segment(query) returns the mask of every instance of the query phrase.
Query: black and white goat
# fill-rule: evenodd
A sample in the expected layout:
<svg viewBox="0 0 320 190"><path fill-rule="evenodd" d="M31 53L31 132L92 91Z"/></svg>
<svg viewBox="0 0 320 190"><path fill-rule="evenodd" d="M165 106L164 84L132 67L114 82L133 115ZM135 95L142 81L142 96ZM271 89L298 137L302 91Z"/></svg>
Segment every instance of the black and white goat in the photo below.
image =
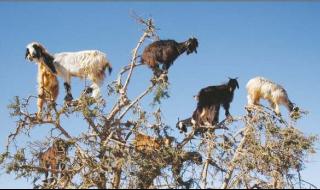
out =
<svg viewBox="0 0 320 190"><path fill-rule="evenodd" d="M100 91L100 87L102 84L105 77L105 70L108 66L109 73L111 73L112 69L110 62L107 59L105 54L97 50L90 50L74 52L66 52L58 53L53 55L49 54L47 50L41 44L36 42L33 42L29 44L28 43L25 57L29 60L38 63L44 63L47 68L54 74L59 76L63 78L65 88L67 93L65 97L65 101L71 101L73 98L71 92L71 77L78 77L82 79L88 79L92 81L92 85L86 89L86 92L92 92L92 97L97 98L101 97Z"/></svg>
<svg viewBox="0 0 320 190"><path fill-rule="evenodd" d="M180 131L186 131L186 126L189 126L190 124L199 126L204 125L216 125L219 121L219 115L220 105L224 105L223 106L225 110L225 114L227 118L231 116L229 111L230 105L232 101L234 96L234 92L236 88L240 88L238 83L237 78L233 79L230 77L228 83L222 85L216 86L209 86L200 90L200 91L196 97L197 102L198 101L196 110L193 113L192 117L188 119L182 121L178 121L176 127L180 129Z"/></svg>
<svg viewBox="0 0 320 190"><path fill-rule="evenodd" d="M177 58L177 57L185 52L188 54L186 55L193 53L193 52L197 53L198 41L196 38L192 37L187 40L187 41L179 43L174 40L162 40L156 41L147 46L144 50L141 57L141 63L146 64L153 70L155 75L159 75L159 64L163 64L162 69L163 71L168 72L168 70L173 63Z"/></svg>
<svg viewBox="0 0 320 190"><path fill-rule="evenodd" d="M218 123L219 121L219 112L220 106L214 105L206 107L205 107L201 109L195 108L197 109L193 112L192 117L183 120L179 120L179 118L176 126L180 131L181 132L187 132L187 127L196 125L199 126L212 126ZM200 132L206 130L196 130Z"/></svg>
<svg viewBox="0 0 320 190"><path fill-rule="evenodd" d="M282 86L262 77L256 77L249 80L246 87L247 89L248 94L247 99L248 97L248 105L250 106L255 105L259 105L259 100L262 98L268 100L272 108L277 115L280 115L280 105L282 104L286 106L290 113L291 112L298 111L299 109L300 108L294 106L294 105L290 100L285 89Z"/></svg>

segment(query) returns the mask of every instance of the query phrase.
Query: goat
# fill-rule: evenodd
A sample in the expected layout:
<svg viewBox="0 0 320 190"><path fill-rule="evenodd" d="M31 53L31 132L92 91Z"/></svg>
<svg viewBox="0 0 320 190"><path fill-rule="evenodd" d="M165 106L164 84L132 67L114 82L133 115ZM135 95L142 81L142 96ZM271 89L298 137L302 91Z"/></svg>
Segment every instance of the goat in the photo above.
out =
<svg viewBox="0 0 320 190"><path fill-rule="evenodd" d="M192 117L188 118L184 120L178 120L178 121L175 127L179 129L180 133L185 132L186 134L187 130L188 125L189 126L198 125L196 126L210 125L212 126L218 123L219 117L219 112L220 106L214 105L206 107L205 107L200 110L197 106L196 110L193 113ZM201 130L197 128L197 132L201 132Z"/></svg>
<svg viewBox="0 0 320 190"><path fill-rule="evenodd" d="M40 166L44 171L45 175L45 182L48 182L49 170L51 171L51 177L55 176L56 178L59 168L61 172L61 179L64 175L63 172L65 169L65 162L67 159L67 153L69 145L62 139L57 139L52 143L54 144L50 147L44 152L40 152L39 156Z"/></svg>
<svg viewBox="0 0 320 190"><path fill-rule="evenodd" d="M154 138L147 135L141 133L137 133L135 137L134 144L135 149L139 151L142 151L146 153L149 153L156 150L160 150L164 145L166 147L171 146L171 145L175 138L168 136L164 138Z"/></svg>
<svg viewBox="0 0 320 190"><path fill-rule="evenodd" d="M269 103L272 108L277 115L281 115L279 106L282 104L286 106L290 113L294 112L299 110L299 108L294 106L294 105L290 100L286 91L282 86L262 77L256 77L249 80L246 86L248 94L247 98L248 100L248 105L251 106L255 105L259 105L259 101L261 98L264 99L268 100Z"/></svg>
<svg viewBox="0 0 320 190"><path fill-rule="evenodd" d="M161 169L167 167L168 165L172 165L172 172L175 179L179 185L183 186L187 189L190 187L192 180L184 181L180 174L182 170L183 165L186 161L190 161L198 165L202 165L202 157L200 153L196 152L186 152L180 149L176 149L176 148L172 146L172 142L176 139L165 134L165 137L155 138L141 133L137 133L134 141L134 145L135 149L143 154L143 166L137 174L138 178L143 180L138 180L137 185L138 188L145 189L151 188L153 183L154 179L161 174ZM171 147L173 151L166 151L168 147Z"/></svg>
<svg viewBox="0 0 320 190"><path fill-rule="evenodd" d="M208 107L214 105L218 106L223 105L223 106L225 110L225 116L227 117L231 116L229 111L230 105L233 99L235 89L240 87L239 86L238 82L236 77L235 79L230 78L229 79L228 83L222 85L216 86L209 86L205 88L201 89L196 98L198 100L197 109L198 110L203 114L202 110L204 107ZM215 109L219 110L219 107Z"/></svg>
<svg viewBox="0 0 320 190"><path fill-rule="evenodd" d="M78 77L82 79L87 78L92 81L92 85L84 91L87 93L92 93L92 97L97 98L101 97L100 91L100 87L105 77L105 70L108 66L109 74L111 74L112 68L110 63L107 59L105 54L97 50L90 50L74 52L66 52L58 53L53 55L49 54L47 50L41 44L36 42L33 42L27 45L26 58L30 61L35 60L36 63L44 63L47 68L54 74L59 76L63 78L64 82L64 86L66 91L65 101L71 101L73 98L71 92L71 77Z"/></svg>
<svg viewBox="0 0 320 190"><path fill-rule="evenodd" d="M187 41L179 43L174 40L162 40L156 41L147 46L144 50L141 57L141 63L143 64L147 64L153 71L156 76L160 75L159 74L159 64L163 64L162 67L162 71L167 72L170 67L177 58L177 57L185 52L186 52L188 56L190 54L194 52L197 53L198 41L196 38L192 37L187 40Z"/></svg>
<svg viewBox="0 0 320 190"><path fill-rule="evenodd" d="M38 89L37 110L37 118L41 118L42 111L44 103L50 102L54 104L58 96L59 90L59 84L56 76L49 71L48 71L43 62L38 63L38 80L37 78L38 84Z"/></svg>
<svg viewBox="0 0 320 190"><path fill-rule="evenodd" d="M240 87L238 83L237 78L233 79L230 77L228 83L222 85L216 86L209 86L200 90L200 92L195 97L198 102L195 110L193 113L192 117L182 121L178 121L176 127L182 132L187 132L187 126L194 125L198 126L207 125L216 125L219 121L219 115L220 105L222 104L225 110L225 114L227 118L232 116L229 111L230 105L233 99L235 89ZM204 132L199 130L196 132Z"/></svg>

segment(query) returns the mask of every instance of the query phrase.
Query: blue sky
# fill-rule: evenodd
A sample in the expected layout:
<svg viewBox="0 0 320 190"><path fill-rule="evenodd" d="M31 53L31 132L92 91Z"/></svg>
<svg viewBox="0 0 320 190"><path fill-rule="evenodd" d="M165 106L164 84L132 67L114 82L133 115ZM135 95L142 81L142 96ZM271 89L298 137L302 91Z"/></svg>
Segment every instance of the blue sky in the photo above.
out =
<svg viewBox="0 0 320 190"><path fill-rule="evenodd" d="M134 11L144 17L152 16L159 29L158 33L161 39L174 39L178 41L183 41L192 36L198 37L199 43L198 54L182 55L170 69L169 77L170 83L170 99L166 100L161 107L164 112L164 119L169 125L174 126L178 117L183 118L189 117L195 106L195 102L192 97L202 88L209 85L219 84L226 81L228 76L233 77L239 77L240 89L236 91L235 97L230 109L231 115L243 115L247 99L245 87L248 80L256 76L263 76L283 85L287 90L292 101L311 113L298 122L298 128L306 134L320 134L319 120L320 68L320 3L303 1L299 2L233 2L163 2L90 2L71 2L67 3L57 2L50 3L34 2L23 3L19 2L0 2L0 80L2 84L0 96L0 152L6 142L6 138L15 125L14 119L10 118L6 107L15 96L25 97L36 94L36 81L37 67L24 59L25 46L32 41L37 41L43 44L51 52L74 51L88 49L98 49L106 53L114 68L113 74L106 80L105 84L116 78L116 73L130 61L130 53L140 36L143 29L130 16L130 12ZM132 95L137 94L147 86L152 72L145 67L140 67L135 72L134 80L129 89ZM320 165L320 152L310 158L303 175L306 180L320 187L319 177ZM30 183L25 180L14 180L13 176L0 175L0 188L22 188L31 187ZM76 118L65 123L70 131L76 131L83 123L80 118ZM80 80L74 79L71 84L74 97L78 96L84 85ZM35 129L34 136L41 137L47 135L44 129ZM61 84L58 102L62 103L64 92ZM282 112L287 115L287 110L282 106ZM35 103L32 109L36 109ZM26 141L31 139L22 139Z"/></svg>

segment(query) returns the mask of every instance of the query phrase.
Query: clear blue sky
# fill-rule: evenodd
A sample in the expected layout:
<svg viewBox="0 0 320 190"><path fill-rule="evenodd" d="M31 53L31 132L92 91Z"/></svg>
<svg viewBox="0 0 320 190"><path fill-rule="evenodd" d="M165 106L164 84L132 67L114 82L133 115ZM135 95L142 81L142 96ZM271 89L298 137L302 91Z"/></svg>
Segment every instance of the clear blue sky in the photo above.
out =
<svg viewBox="0 0 320 190"><path fill-rule="evenodd" d="M232 2L190 2L186 3L172 2L135 2L131 3L125 2L68 2L41 3L39 2L17 3L0 2L0 78L2 86L0 96L0 151L2 151L9 133L15 126L15 121L10 117L6 107L14 96L26 97L32 94L36 95L36 81L37 67L24 60L25 46L32 41L38 41L44 44L50 52L74 51L88 49L99 49L107 54L114 67L114 72L110 78L114 80L119 69L129 63L130 53L140 36L142 28L131 18L129 13L133 10L142 16L152 16L159 30L158 34L163 39L171 38L182 42L191 36L197 37L199 41L198 54L182 55L171 68L169 73L171 98L165 101L161 108L165 111L164 116L166 122L174 127L178 117L183 118L190 116L195 106L195 102L192 97L203 87L220 83L226 81L228 76L233 77L239 77L240 89L236 91L235 97L230 110L232 115L243 115L246 102L246 94L245 85L250 78L257 76L263 76L282 84L287 90L292 101L304 109L310 111L309 115L298 122L298 128L306 134L320 134L319 118L320 70L320 3L311 3L306 1L296 2L242 2L236 3ZM320 152L310 158L303 175L306 180L320 187L319 175L320 167ZM151 72L145 66L137 69L130 91L136 95L147 85ZM30 183L25 180L14 180L13 176L4 175L0 177L0 188L22 188L31 187ZM81 119L77 118L67 123L71 132L83 127ZM74 97L78 96L83 87L83 82L73 79L72 84ZM48 131L36 129L37 133L32 135L39 137L45 137ZM64 92L61 84L58 102L62 104ZM287 114L287 110L282 107L283 114ZM33 104L34 110L37 104ZM110 81L109 77L106 83Z"/></svg>

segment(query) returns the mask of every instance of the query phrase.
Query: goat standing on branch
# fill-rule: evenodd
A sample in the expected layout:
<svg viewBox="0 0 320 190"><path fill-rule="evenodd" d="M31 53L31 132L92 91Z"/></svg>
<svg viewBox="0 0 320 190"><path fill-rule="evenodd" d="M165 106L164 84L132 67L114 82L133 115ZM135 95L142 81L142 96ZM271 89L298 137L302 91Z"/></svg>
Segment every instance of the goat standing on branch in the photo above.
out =
<svg viewBox="0 0 320 190"><path fill-rule="evenodd" d="M155 138L152 137L141 133L137 133L135 138L134 145L136 150L141 151L147 153L154 152L152 151L157 151L164 147L170 147L175 139L173 137Z"/></svg>
<svg viewBox="0 0 320 190"><path fill-rule="evenodd" d="M196 98L198 101L197 109L201 110L204 108L209 107L215 105L218 107L215 109L219 111L219 106L222 104L225 110L225 116L227 117L231 116L229 111L230 105L232 101L234 96L234 92L236 88L240 88L236 77L235 79L230 78L229 79L228 83L222 85L216 86L209 86L205 88L201 89Z"/></svg>
<svg viewBox="0 0 320 190"><path fill-rule="evenodd" d="M186 42L179 43L173 40L162 40L156 41L147 46L144 50L142 54L141 62L148 65L153 71L156 76L159 76L159 64L163 64L162 68L162 72L168 72L168 70L173 63L179 55L184 54L182 53L187 52L187 56L188 55L194 52L197 53L198 41L196 38L192 37L193 38L189 38Z"/></svg>
<svg viewBox="0 0 320 190"><path fill-rule="evenodd" d="M51 169L51 173L52 178L53 176L57 177L58 170L60 169L62 173L61 174L61 179L64 175L63 174L63 170L65 170L65 163L64 163L67 159L67 153L69 145L63 140L61 139L56 139L53 143L52 147L48 148L45 152L41 152L39 156L40 163L40 167L44 170L45 170L45 182L48 182L49 171L47 170Z"/></svg>
<svg viewBox="0 0 320 190"><path fill-rule="evenodd" d="M34 42L27 45L26 58L31 61L35 60L37 64L44 63L47 68L53 73L63 78L65 87L67 94L65 97L65 101L71 101L73 98L71 92L71 78L72 76L91 80L93 84L84 91L90 94L92 91L92 97L97 98L101 97L100 91L100 87L105 77L105 70L108 66L109 72L111 74L112 68L110 63L107 59L105 54L97 50L91 50L75 52L65 52L52 55L40 44L36 42Z"/></svg>
<svg viewBox="0 0 320 190"><path fill-rule="evenodd" d="M39 118L41 118L42 108L43 108L43 104L47 102L52 102L53 104L56 100L58 96L59 90L59 84L57 78L54 74L52 74L50 70L47 69L46 65L43 60L39 60L38 65L38 76L37 80L38 84L38 92L37 109L38 107L37 116ZM28 50L27 51L25 57L26 59L28 55L29 55Z"/></svg>
<svg viewBox="0 0 320 190"><path fill-rule="evenodd" d="M219 121L219 112L220 106L214 105L211 106L202 108L201 110L197 108L193 113L192 117L183 120L179 120L179 118L176 126L180 131L181 132L187 132L187 128L188 126L192 126L197 124L199 126L203 126L205 125L212 126L218 123ZM206 130L198 130L197 128L197 132L202 132Z"/></svg>
<svg viewBox="0 0 320 190"><path fill-rule="evenodd" d="M240 87L238 83L237 78L233 79L230 77L228 83L222 85L216 86L209 86L205 88L201 89L196 98L198 102L197 107L193 114L191 118L180 121L175 125L180 131L187 132L187 126L194 125L201 126L205 125L209 125L213 126L219 122L219 115L220 105L222 104L225 110L225 114L227 118L231 116L229 111L230 105L233 99L234 94L234 90Z"/></svg>
<svg viewBox="0 0 320 190"><path fill-rule="evenodd" d="M290 100L285 89L282 86L262 77L256 77L254 78L249 80L246 87L248 92L248 105L251 106L255 105L259 105L259 101L261 97L262 98L268 100L272 108L277 115L280 115L280 104L282 104L286 106L290 113L292 113L299 110L299 108L294 106L294 105Z"/></svg>

